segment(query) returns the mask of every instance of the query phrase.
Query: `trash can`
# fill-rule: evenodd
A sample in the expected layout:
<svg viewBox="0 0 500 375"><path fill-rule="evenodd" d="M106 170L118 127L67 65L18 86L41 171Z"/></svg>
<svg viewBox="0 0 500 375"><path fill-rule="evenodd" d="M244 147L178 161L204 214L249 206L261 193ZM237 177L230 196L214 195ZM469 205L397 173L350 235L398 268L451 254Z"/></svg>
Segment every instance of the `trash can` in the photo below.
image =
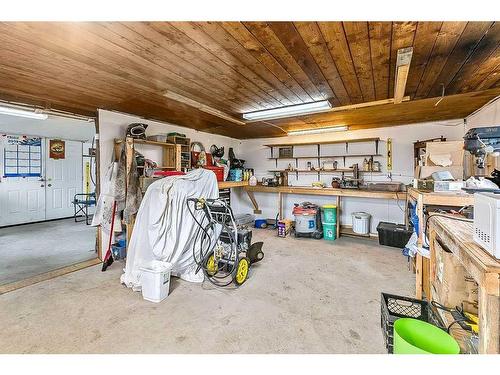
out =
<svg viewBox="0 0 500 375"><path fill-rule="evenodd" d="M158 303L165 299L169 293L170 277L172 266L169 262L153 261L149 265L140 268L141 274L140 279L143 299L149 301Z"/></svg>
<svg viewBox="0 0 500 375"><path fill-rule="evenodd" d="M394 354L459 354L460 348L455 339L445 331L431 324L420 320L409 318L402 318L395 321L394 326Z"/></svg>
<svg viewBox="0 0 500 375"><path fill-rule="evenodd" d="M334 224L336 224L337 220L337 206L335 205L325 205L323 206L322 207L322 212L323 216L322 219L323 223Z"/></svg>
<svg viewBox="0 0 500 375"><path fill-rule="evenodd" d="M363 212L356 212L352 213L352 228L354 233L366 235L370 233L370 221L371 215L367 213Z"/></svg>
<svg viewBox="0 0 500 375"><path fill-rule="evenodd" d="M336 238L336 224L334 223L323 223L323 239L328 240L335 240Z"/></svg>

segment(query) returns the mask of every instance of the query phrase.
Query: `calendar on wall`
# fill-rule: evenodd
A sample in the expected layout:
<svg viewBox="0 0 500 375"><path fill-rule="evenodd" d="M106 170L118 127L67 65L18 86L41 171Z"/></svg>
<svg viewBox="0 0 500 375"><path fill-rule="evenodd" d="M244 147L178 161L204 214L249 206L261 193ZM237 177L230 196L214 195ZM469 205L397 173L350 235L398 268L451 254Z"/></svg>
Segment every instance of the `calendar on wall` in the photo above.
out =
<svg viewBox="0 0 500 375"><path fill-rule="evenodd" d="M42 173L42 139L39 137L11 135L3 135L4 153L3 151L4 166L3 177L41 177Z"/></svg>

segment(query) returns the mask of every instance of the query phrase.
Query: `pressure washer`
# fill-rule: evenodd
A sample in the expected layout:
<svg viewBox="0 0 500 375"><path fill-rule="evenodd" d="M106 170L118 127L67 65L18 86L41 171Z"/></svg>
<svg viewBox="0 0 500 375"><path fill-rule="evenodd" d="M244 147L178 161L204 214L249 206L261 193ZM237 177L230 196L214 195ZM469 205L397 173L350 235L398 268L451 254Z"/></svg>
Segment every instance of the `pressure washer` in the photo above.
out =
<svg viewBox="0 0 500 375"><path fill-rule="evenodd" d="M234 282L238 286L242 285L248 277L250 266L264 258L264 254L262 250L263 242L251 243L252 231L237 225L231 208L225 200L219 199L188 198L187 203L188 209L199 228L194 236L193 255L197 265L196 273L202 270L208 280L218 287L225 287Z"/></svg>

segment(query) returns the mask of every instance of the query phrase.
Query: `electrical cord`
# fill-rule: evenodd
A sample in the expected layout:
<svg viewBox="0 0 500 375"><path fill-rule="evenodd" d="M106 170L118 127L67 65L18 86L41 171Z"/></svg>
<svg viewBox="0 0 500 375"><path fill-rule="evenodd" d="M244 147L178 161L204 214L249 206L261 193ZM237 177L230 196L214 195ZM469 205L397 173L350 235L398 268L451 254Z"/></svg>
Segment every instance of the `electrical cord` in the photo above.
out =
<svg viewBox="0 0 500 375"><path fill-rule="evenodd" d="M469 320L464 314L463 309L459 308L457 305L455 309L449 308L443 305L436 301L431 301L432 306L433 306L439 309L452 313L453 311L457 311L459 314L463 316L463 318L456 319L451 323L448 326L446 330L448 334L449 333L452 326L457 323L464 322L470 322L470 318Z"/></svg>

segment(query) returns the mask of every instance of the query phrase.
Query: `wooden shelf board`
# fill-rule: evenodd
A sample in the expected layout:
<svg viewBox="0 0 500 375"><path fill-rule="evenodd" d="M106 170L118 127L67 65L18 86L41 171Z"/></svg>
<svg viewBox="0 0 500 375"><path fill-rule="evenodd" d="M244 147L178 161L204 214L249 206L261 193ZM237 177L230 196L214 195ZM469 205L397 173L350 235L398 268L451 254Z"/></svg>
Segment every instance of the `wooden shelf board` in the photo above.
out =
<svg viewBox="0 0 500 375"><path fill-rule="evenodd" d="M378 236L374 234L359 234L354 232L351 226L341 226L340 230L340 234L344 236L354 237L370 239L374 240L378 239Z"/></svg>
<svg viewBox="0 0 500 375"><path fill-rule="evenodd" d="M279 147L294 146L317 145L333 144L346 143L350 143L371 142L380 141L380 138L376 137L374 138L368 138L350 139L338 140L334 141L314 142L293 143L271 144L267 144L263 146L270 147Z"/></svg>
<svg viewBox="0 0 500 375"><path fill-rule="evenodd" d="M268 172L277 172L296 173L294 172L303 173L338 173L353 172L353 170L351 169L336 169L316 170L278 170L274 169L276 170L268 170ZM373 173L377 174L378 173L383 173L380 171L364 171L360 170L359 173Z"/></svg>
<svg viewBox="0 0 500 375"><path fill-rule="evenodd" d="M384 156L381 154L347 154L343 155L328 155L312 156L308 156L286 157L268 157L268 159L275 160L279 160L284 159L282 160L301 159L317 159L332 158L353 157L371 157Z"/></svg>

